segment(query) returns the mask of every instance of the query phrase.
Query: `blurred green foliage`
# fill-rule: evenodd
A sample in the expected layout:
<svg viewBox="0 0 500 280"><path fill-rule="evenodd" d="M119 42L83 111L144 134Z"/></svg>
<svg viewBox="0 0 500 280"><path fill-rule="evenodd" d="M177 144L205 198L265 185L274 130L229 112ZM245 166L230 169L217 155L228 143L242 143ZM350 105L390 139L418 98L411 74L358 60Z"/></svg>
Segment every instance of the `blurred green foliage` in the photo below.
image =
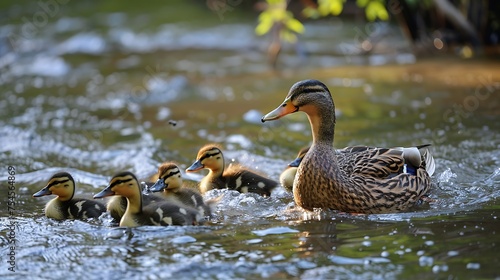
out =
<svg viewBox="0 0 500 280"><path fill-rule="evenodd" d="M269 33L275 27L281 40L291 43L295 43L297 39L296 34L304 33L305 29L302 23L294 17L292 13L287 10L288 1L284 0L266 0L266 7L261 13L258 20L258 24L255 30L257 35L264 35ZM340 15L343 10L346 0L318 0L317 7L305 7L302 12L305 17L314 19L331 15L336 16ZM357 6L364 9L367 20L371 21L380 20L385 21L389 19L389 14L385 6L385 0L357 0L356 3Z"/></svg>
<svg viewBox="0 0 500 280"><path fill-rule="evenodd" d="M259 23L255 29L256 35L263 35L269 33L274 26L279 26L279 35L282 40L293 43L297 40L296 33L304 33L304 27L302 23L293 17L293 13L287 10L287 0L267 0L267 8L260 14L258 19Z"/></svg>

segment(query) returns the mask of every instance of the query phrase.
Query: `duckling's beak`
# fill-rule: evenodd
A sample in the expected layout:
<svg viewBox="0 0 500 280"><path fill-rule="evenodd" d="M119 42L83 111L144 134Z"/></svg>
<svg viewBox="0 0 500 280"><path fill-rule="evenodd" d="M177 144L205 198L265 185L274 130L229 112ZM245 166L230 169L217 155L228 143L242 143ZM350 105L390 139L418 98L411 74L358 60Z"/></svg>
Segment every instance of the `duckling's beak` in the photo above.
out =
<svg viewBox="0 0 500 280"><path fill-rule="evenodd" d="M111 186L108 186L100 192L94 195L93 197L94 199L98 198L102 198L115 195L115 191L114 193L111 189Z"/></svg>
<svg viewBox="0 0 500 280"><path fill-rule="evenodd" d="M49 195L53 194L52 193L49 186L47 186L45 187L39 191L34 194L33 193L33 197L39 197Z"/></svg>
<svg viewBox="0 0 500 280"><path fill-rule="evenodd" d="M149 191L152 192L158 192L163 190L167 188L169 186L165 184L164 180L160 178L160 179L157 180L153 186L149 187Z"/></svg>
<svg viewBox="0 0 500 280"><path fill-rule="evenodd" d="M284 116L298 111L299 109L300 108L292 104L291 99L288 98L279 107L262 117L261 121L264 122L278 119Z"/></svg>
<svg viewBox="0 0 500 280"><path fill-rule="evenodd" d="M298 167L300 164L302 160L302 157L299 157L297 158L288 164L289 167Z"/></svg>
<svg viewBox="0 0 500 280"><path fill-rule="evenodd" d="M194 172L200 170L204 168L204 165L198 160L191 165L191 166L186 169L186 172Z"/></svg>

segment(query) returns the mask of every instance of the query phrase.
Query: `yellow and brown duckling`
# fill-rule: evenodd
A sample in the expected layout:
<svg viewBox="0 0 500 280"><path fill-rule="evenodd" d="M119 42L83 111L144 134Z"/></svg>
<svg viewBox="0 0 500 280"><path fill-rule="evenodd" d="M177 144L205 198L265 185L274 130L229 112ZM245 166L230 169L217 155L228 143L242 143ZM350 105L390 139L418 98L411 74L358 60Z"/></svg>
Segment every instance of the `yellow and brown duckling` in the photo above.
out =
<svg viewBox="0 0 500 280"><path fill-rule="evenodd" d="M333 147L335 120L335 110L334 103L328 88L318 80L304 80L293 85L283 103L277 108L263 117L262 122L278 119L286 115L300 111L307 114L312 130L313 142L298 168L293 185L294 200L300 206L309 210L316 208L328 208L346 212L367 213L382 213L404 211L415 205L417 201L429 191L431 186L430 176L434 170L434 161L426 146L407 148L391 148L351 147L337 152Z"/></svg>
<svg viewBox="0 0 500 280"><path fill-rule="evenodd" d="M280 178L280 183L287 191L292 192L293 186L293 182L299 165L305 155L309 149L309 147L305 147L301 149L300 149L296 159L289 163L287 167L281 174L279 180Z"/></svg>
<svg viewBox="0 0 500 280"><path fill-rule="evenodd" d="M196 209L204 216L211 216L211 207L204 202L203 198L199 192L187 187L183 187L183 182L180 170L176 164L171 162L167 162L160 165L158 169L158 179L155 184L148 188L150 192L161 192L164 197L178 201L183 204L187 205Z"/></svg>
<svg viewBox="0 0 500 280"><path fill-rule="evenodd" d="M49 180L46 186L42 189L34 194L33 197L39 197L49 195L57 195L57 197L46 203L45 210L45 214L47 217L59 220L70 219L80 219L97 218L106 211L106 207L102 203L92 200L81 198L74 198L75 188L75 182L72 176L66 172L60 172L53 175Z"/></svg>
<svg viewBox="0 0 500 280"><path fill-rule="evenodd" d="M114 222L119 223L126 210L127 206L127 199L124 197L119 195L115 195L110 197L106 204L106 209L110 214L114 221ZM165 200L163 197L157 195L151 194L143 195L142 199L143 205L147 205Z"/></svg>
<svg viewBox="0 0 500 280"><path fill-rule="evenodd" d="M213 189L229 189L236 190L242 193L252 192L257 193L263 196L270 196L272 190L279 184L275 181L267 178L238 164L232 164L226 169L223 155L220 147L214 144L208 144L199 150L196 160L191 166L186 169L186 172L195 172L204 168L209 170L209 173L204 177L200 183L201 194Z"/></svg>
<svg viewBox="0 0 500 280"><path fill-rule="evenodd" d="M138 181L134 174L130 172L121 172L114 176L107 187L93 197L96 198L101 198L109 196L118 195L125 197L127 200L127 207L125 212L120 221L120 226L133 227L144 225L159 225L163 226L170 225L197 225L203 223L204 219L202 215L195 209L170 201L161 201L144 206L142 191Z"/></svg>

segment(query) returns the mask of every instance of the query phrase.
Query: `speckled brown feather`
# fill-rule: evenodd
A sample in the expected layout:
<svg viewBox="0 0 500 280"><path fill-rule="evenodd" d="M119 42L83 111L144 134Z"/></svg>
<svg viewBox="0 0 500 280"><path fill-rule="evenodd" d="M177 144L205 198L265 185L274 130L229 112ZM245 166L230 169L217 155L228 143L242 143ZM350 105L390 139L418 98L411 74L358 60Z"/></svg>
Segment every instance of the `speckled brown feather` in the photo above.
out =
<svg viewBox="0 0 500 280"><path fill-rule="evenodd" d="M335 111L333 100L326 86L317 80L305 80L297 83L292 87L283 104L262 118L263 121L277 119L285 115L299 111L304 111L307 115L310 122L313 136L313 144L298 168L293 187L294 199L299 206L311 210L315 208L328 208L347 212L368 213L382 213L404 211L413 206L421 197L429 191L431 185L429 175L426 170L425 162L429 162L427 158L422 158L420 166L416 166L416 175L404 173L405 159L402 149L373 148L360 146L352 147L341 150L334 150L332 144L334 139Z"/></svg>

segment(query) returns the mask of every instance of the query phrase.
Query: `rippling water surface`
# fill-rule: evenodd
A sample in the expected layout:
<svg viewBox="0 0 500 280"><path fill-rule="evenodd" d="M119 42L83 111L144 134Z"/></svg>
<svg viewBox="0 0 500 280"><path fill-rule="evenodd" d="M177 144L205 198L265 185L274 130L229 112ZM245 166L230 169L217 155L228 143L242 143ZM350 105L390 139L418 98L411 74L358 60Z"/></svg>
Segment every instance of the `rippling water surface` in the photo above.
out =
<svg viewBox="0 0 500 280"><path fill-rule="evenodd" d="M0 201L1 278L58 279L62 278L117 279L125 277L147 279L174 277L181 279L228 279L289 278L293 279L498 278L500 170L499 104L500 74L497 62L477 60L463 61L447 59L415 61L395 27L377 26L390 35L380 48L390 51L346 57L336 45L356 43L351 32L357 25L339 20L309 25L301 46L308 54L285 45L277 71L270 70L265 57L266 40L253 36L254 18L236 8L221 18L201 4L184 11L185 2L168 6L123 7L124 12L111 6L73 3L63 7L42 26L30 31L23 18L30 20L41 8L35 5L8 4L0 31L0 160L3 166L0 173L5 198ZM260 117L280 104L292 83L305 78L317 78L329 86L338 108L335 146L339 148L349 145L402 146L431 143L437 166L433 179L435 187L429 196L434 200L407 213L375 215L352 215L334 212L305 212L294 207L292 195L279 188L268 198L222 190L211 191L204 196L208 199L223 196L210 223L199 227L142 227L131 229L113 227L108 215L92 221L54 221L43 216L43 208L49 197L34 199L31 194L42 188L51 175L61 170L70 171L77 181L77 196L90 197L104 187L115 172L129 169L146 181L162 161L174 160L184 169L193 162L199 147L210 142L222 143L226 162L238 162L263 172L276 179L300 148L311 143L309 125L304 114L295 114L277 122L261 125ZM15 209L9 214L7 194L8 165L15 167ZM15 233L15 272L9 271L10 236ZM196 187L203 174L183 174L188 187ZM324 34L332 30L337 32L335 38ZM16 225L14 232L9 227L14 220Z"/></svg>

